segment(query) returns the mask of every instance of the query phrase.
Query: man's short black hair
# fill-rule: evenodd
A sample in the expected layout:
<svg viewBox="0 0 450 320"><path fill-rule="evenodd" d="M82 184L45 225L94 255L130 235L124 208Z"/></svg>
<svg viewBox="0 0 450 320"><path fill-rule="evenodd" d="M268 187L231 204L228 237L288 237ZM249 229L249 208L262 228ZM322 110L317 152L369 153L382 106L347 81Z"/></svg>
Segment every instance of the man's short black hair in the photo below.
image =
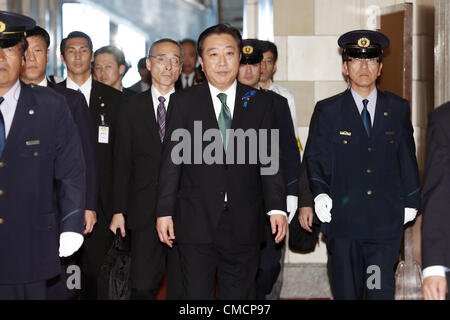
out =
<svg viewBox="0 0 450 320"><path fill-rule="evenodd" d="M261 39L260 44L260 46L263 53L268 52L268 51L272 53L274 57L274 63L277 62L278 56L277 46L273 42L269 41L262 41Z"/></svg>
<svg viewBox="0 0 450 320"><path fill-rule="evenodd" d="M193 45L196 49L197 45L197 44L195 40L188 38L186 38L178 42L182 45L185 43L189 43Z"/></svg>
<svg viewBox="0 0 450 320"><path fill-rule="evenodd" d="M85 33L80 31L74 31L70 33L69 34L69 35L61 41L60 47L60 51L64 58L65 56L66 43L68 39L77 38L84 38L88 41L88 45L91 52L93 52L93 46L91 38Z"/></svg>
<svg viewBox="0 0 450 320"><path fill-rule="evenodd" d="M147 58L145 57L143 58L141 58L138 62L138 69L146 69L146 60Z"/></svg>
<svg viewBox="0 0 450 320"><path fill-rule="evenodd" d="M216 25L208 28L201 33L197 42L197 52L200 57L203 57L203 46L205 39L209 36L213 34L228 34L232 36L235 40L237 44L239 52L241 52L242 48L242 37L238 29L235 28L227 24L218 24Z"/></svg>
<svg viewBox="0 0 450 320"><path fill-rule="evenodd" d="M118 66L124 65L125 69L124 74L123 72L122 78L123 78L129 69L130 67L125 58L125 56L122 50L117 47L112 45L107 45L109 46L105 46L98 49L94 52L94 60L98 55L103 54L109 54L113 56Z"/></svg>
<svg viewBox="0 0 450 320"><path fill-rule="evenodd" d="M47 46L47 50L49 48L50 44L50 38L49 34L46 30L39 26L35 26L34 28L28 31L27 32L27 38L33 36L40 36L45 42Z"/></svg>

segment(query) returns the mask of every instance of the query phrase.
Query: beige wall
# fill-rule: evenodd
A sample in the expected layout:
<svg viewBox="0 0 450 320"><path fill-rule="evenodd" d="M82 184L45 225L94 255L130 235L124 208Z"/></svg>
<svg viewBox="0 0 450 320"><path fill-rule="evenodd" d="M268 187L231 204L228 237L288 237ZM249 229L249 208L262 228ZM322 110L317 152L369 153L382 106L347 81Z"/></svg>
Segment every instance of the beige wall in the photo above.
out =
<svg viewBox="0 0 450 320"><path fill-rule="evenodd" d="M341 59L336 41L340 35L353 29L376 28L376 14L384 7L407 2L402 0L274 0L274 33L279 52L278 70L275 76L275 81L287 87L294 93L297 110L297 123L302 144L306 142L309 123L315 103L320 100L343 91L347 86L341 74ZM415 134L419 166L423 169L424 153L424 145L427 111L433 108L433 83L434 71L433 60L434 32L434 0L409 0L413 5L413 84L412 118ZM298 254L288 251L286 255L286 263L306 262L327 262L325 244L321 242L315 252L310 254ZM420 230L420 218L414 226L417 235ZM415 260L420 260L419 251L415 250ZM415 240L417 249L421 240L416 237Z"/></svg>

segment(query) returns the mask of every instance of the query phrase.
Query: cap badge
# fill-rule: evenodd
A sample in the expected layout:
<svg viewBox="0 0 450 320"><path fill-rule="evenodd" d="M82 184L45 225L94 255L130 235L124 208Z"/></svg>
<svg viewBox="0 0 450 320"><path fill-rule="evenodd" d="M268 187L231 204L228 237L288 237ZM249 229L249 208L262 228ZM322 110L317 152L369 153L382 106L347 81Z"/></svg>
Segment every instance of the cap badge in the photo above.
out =
<svg viewBox="0 0 450 320"><path fill-rule="evenodd" d="M245 46L243 48L243 53L248 55L253 53L253 47L249 45Z"/></svg>
<svg viewBox="0 0 450 320"><path fill-rule="evenodd" d="M358 45L359 47L363 47L365 48L369 46L370 44L370 40L364 37L358 40Z"/></svg>
<svg viewBox="0 0 450 320"><path fill-rule="evenodd" d="M4 32L6 28L6 26L4 22L0 21L0 32Z"/></svg>

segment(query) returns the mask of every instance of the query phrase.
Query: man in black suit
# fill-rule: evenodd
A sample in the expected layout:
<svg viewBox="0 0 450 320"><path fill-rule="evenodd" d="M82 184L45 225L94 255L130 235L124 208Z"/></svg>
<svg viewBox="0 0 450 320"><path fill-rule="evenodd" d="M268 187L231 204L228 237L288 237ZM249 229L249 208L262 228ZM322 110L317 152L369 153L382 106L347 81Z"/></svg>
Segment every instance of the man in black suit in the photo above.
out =
<svg viewBox="0 0 450 320"><path fill-rule="evenodd" d="M300 155L287 99L272 91L264 91L268 99L272 98L279 129L280 127L280 158L283 168L283 174L287 192L287 211L289 215L288 222L290 223L297 209L298 203L300 164ZM266 219L266 238L264 243L261 248L261 253L259 266L257 275L256 294L256 299L279 299L281 290L282 278L277 282L282 270L284 254L284 241L277 244L274 242L269 219ZM263 57L261 48L257 39L245 39L243 42L242 56L239 69L238 78L239 82L259 90L259 83L261 75L261 62Z"/></svg>
<svg viewBox="0 0 450 320"><path fill-rule="evenodd" d="M47 299L46 281L57 275L61 272L59 258L72 255L83 243L83 216L85 205L85 167L79 134L64 97L53 90L37 86L30 86L20 81L19 76L25 58L24 54L28 44L25 37L25 31L34 28L35 23L32 19L18 14L0 11L0 206L0 299Z"/></svg>
<svg viewBox="0 0 450 320"><path fill-rule="evenodd" d="M394 267L397 261L403 232L403 225L415 219L420 200L420 188L409 102L389 92L381 92L376 87L376 80L380 76L382 67L382 53L389 45L389 39L381 33L368 30L357 30L346 33L339 38L338 43L342 49L343 72L348 78L350 88L343 93L316 103L312 128L305 153L311 188L315 197L315 212L322 223L321 228L326 237L331 269L331 287L335 299L394 299Z"/></svg>
<svg viewBox="0 0 450 320"><path fill-rule="evenodd" d="M20 78L24 83L38 85L51 88L64 96L70 108L74 120L77 125L82 144L86 168L86 192L85 223L84 235L92 232L97 219L91 219L91 212L97 212L98 187L97 170L97 159L95 139L92 121L86 101L83 95L76 91L58 86L47 79L45 74L49 55L50 38L48 32L42 28L37 26L27 32L27 37L28 47L25 53L26 60L22 68ZM59 295L53 298L63 298L67 292L65 292L66 287L65 280L57 284L60 286ZM66 272L66 268L64 268L61 279L65 279ZM51 290L50 288L49 297L51 297Z"/></svg>
<svg viewBox="0 0 450 320"><path fill-rule="evenodd" d="M265 213L270 215L271 227L277 243L284 239L286 232L286 194L284 182L278 167L278 139L263 139L269 135L278 133L271 130L277 126L272 102L264 94L236 81L241 53L242 40L239 31L232 27L220 24L205 30L199 37L198 51L207 82L176 93L171 97L167 131L163 151L159 181L157 209L157 229L160 240L172 248L176 237L179 246L183 275L184 299L215 299L215 281L217 276L220 299L255 299L255 283L261 243L264 239ZM239 131L253 136L250 141L237 135ZM249 146L257 146L260 142L259 155ZM264 153L272 155L272 159L264 160Z"/></svg>
<svg viewBox="0 0 450 320"><path fill-rule="evenodd" d="M450 216L449 212L450 208L449 196L450 192L450 176L449 178L450 152L449 146L450 140L450 132L448 124L450 119L450 103L448 102L433 111L429 117L427 135L426 174L425 182L423 190L423 206L424 210L422 224L422 263L424 268L423 273L424 278L423 285L423 290L424 298L428 300L444 300L447 293L447 299L450 299L448 292L450 277L446 272L450 271Z"/></svg>
<svg viewBox="0 0 450 320"><path fill-rule="evenodd" d="M177 247L169 248L160 242L156 233L155 216L159 170L161 161L162 145L165 138L166 119L167 109L171 96L175 92L174 85L181 71L181 65L183 61L183 53L181 45L172 39L162 39L152 43L147 60L147 67L151 73L152 81L151 89L125 100L122 105L118 122L117 137L115 144L114 207L114 215L110 225L110 230L115 233L118 227L124 237L127 229L131 230L131 246L132 258L131 265L132 299L155 299L159 283L164 273L166 257L168 258L168 278L167 299L181 299L181 275L178 251Z"/></svg>
<svg viewBox="0 0 450 320"><path fill-rule="evenodd" d="M195 71L198 57L197 53L196 44L195 40L189 39L184 39L180 41L180 43L183 49L184 54L184 58L181 75L178 79L175 84L175 89L178 90L188 88L194 85L196 73Z"/></svg>
<svg viewBox="0 0 450 320"><path fill-rule="evenodd" d="M68 78L57 85L81 91L86 98L93 121L97 144L99 190L98 209L96 216L97 224L94 231L87 237L81 253L82 267L84 274L84 282L82 286L82 297L88 299L95 299L97 295L97 277L104 257L109 247L112 234L108 229L112 216L113 153L112 148L115 136L114 130L118 106L121 102L122 96L121 92L92 79L91 66L93 59L92 42L89 36L82 32L73 31L60 44L61 59L67 68Z"/></svg>

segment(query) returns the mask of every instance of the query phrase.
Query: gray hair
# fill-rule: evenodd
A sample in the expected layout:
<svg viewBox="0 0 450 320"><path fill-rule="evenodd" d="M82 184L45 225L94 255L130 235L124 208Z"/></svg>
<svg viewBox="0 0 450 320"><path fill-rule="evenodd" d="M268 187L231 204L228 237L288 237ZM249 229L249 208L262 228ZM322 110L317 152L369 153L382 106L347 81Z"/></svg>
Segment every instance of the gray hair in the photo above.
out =
<svg viewBox="0 0 450 320"><path fill-rule="evenodd" d="M168 38L163 38L152 43L152 44L149 50L149 56L150 58L153 54L157 45L163 43L170 43L174 44L180 49L181 57L181 62L183 62L184 58L184 52L182 47L180 43L172 39Z"/></svg>

